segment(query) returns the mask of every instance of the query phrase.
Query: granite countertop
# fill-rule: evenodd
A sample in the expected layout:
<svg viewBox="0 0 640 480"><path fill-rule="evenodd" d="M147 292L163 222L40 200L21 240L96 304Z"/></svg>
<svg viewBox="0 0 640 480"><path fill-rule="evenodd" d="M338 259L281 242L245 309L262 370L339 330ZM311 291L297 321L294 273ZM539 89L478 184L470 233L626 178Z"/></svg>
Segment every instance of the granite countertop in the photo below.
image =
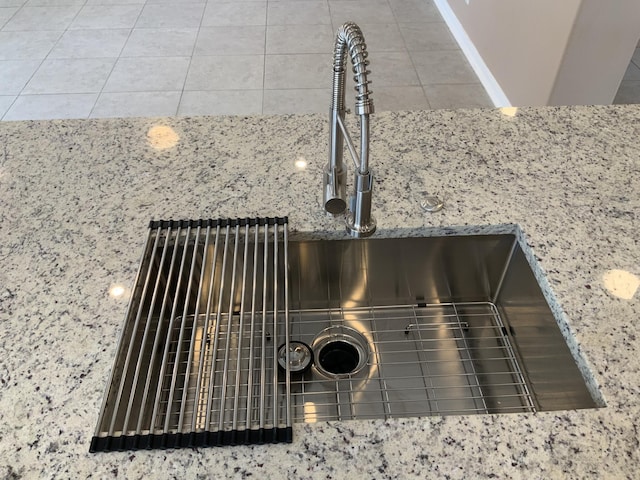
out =
<svg viewBox="0 0 640 480"><path fill-rule="evenodd" d="M535 254L561 307L561 324L575 336L575 347L607 407L597 409L526 414L467 416L295 424L293 444L184 450L89 454L88 450L111 366L149 219L289 215L292 235L344 236L342 224L321 214L321 170L327 158L328 123L323 115L129 119L0 123L0 476L32 478L174 478L215 477L296 478L636 478L640 457L640 292L631 293L640 273L640 106L527 108L516 111L477 110L382 113L372 117L371 163L377 180L373 203L381 236L417 232L432 235L452 226L464 230L486 225L518 225ZM436 214L423 214L417 199L420 191L440 192L446 199L446 209ZM609 282L615 271L630 278L628 298ZM118 284L125 287L125 295L109 295Z"/></svg>

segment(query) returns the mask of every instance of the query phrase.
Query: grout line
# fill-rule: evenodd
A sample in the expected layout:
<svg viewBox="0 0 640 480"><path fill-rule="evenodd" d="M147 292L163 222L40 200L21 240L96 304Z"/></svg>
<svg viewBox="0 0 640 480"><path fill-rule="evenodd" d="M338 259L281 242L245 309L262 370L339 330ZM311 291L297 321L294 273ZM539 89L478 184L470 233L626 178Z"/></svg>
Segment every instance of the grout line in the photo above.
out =
<svg viewBox="0 0 640 480"><path fill-rule="evenodd" d="M15 96L13 100L6 110L2 115L2 117L0 117L0 121L1 119L2 121L9 112L18 99L18 95L15 95ZM10 96L12 95L8 95L6 96Z"/></svg>
<svg viewBox="0 0 640 480"><path fill-rule="evenodd" d="M405 36L400 28L400 23L397 16L390 3L389 0L387 0L387 3L392 12L395 21L395 25L397 29L400 34L404 47L403 53L406 53L408 57L414 73L418 81L418 85L421 89L423 95L428 107L431 109L433 109L425 90L419 75L413 58L408 48L407 43Z"/></svg>
<svg viewBox="0 0 640 480"><path fill-rule="evenodd" d="M207 9L208 3L206 3L202 13L199 24L197 28L197 32L187 67L185 75L180 93L180 97L177 104L174 116L178 116L180 111L185 90L187 79L188 79L192 63L200 35L202 27L203 20Z"/></svg>
<svg viewBox="0 0 640 480"><path fill-rule="evenodd" d="M25 83L12 104L12 106L17 102L18 98L22 96L25 89L29 84L48 58L51 53L62 37L66 33L73 22L78 16L86 4L88 0L84 0L86 1L82 4L74 5L69 6L79 6L78 10L74 16L70 21L49 51L42 59L37 67L29 78ZM24 30L25 32L46 31L61 31L59 30L50 30L40 29L38 30ZM26 7L26 1L23 5L11 18L15 17L19 11ZM8 109L3 118L9 111ZM3 28L6 26L6 22ZM31 7L34 8L39 8L37 7Z"/></svg>
<svg viewBox="0 0 640 480"><path fill-rule="evenodd" d="M130 29L126 39L123 43L121 48L118 54L108 75L107 75L96 100L87 118L92 118L92 116L96 106L102 97L104 92L104 89L115 69L115 67L119 62L120 58L123 58L122 55L137 23L139 20L144 10L145 4L142 4L142 7L135 21ZM139 4L133 4L136 5L141 5Z"/></svg>

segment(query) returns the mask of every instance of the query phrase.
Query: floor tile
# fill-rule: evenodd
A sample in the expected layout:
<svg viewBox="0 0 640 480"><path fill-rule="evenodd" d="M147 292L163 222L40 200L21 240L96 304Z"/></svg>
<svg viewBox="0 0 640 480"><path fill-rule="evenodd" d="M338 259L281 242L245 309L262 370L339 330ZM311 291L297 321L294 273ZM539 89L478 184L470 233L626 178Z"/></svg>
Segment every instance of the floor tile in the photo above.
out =
<svg viewBox="0 0 640 480"><path fill-rule="evenodd" d="M218 27L201 27L199 31L195 47L194 55L233 55L256 54L263 54L265 50L265 26L222 26Z"/></svg>
<svg viewBox="0 0 640 480"><path fill-rule="evenodd" d="M122 52L122 57L140 57L145 56L150 57L173 56L190 56L193 52L198 32L198 28L171 28L141 29L137 28L132 31Z"/></svg>
<svg viewBox="0 0 640 480"><path fill-rule="evenodd" d="M263 89L264 55L245 55L229 56L205 56L193 57L185 85L185 90L198 91L214 90Z"/></svg>
<svg viewBox="0 0 640 480"><path fill-rule="evenodd" d="M128 38L131 31L130 29L93 29L91 30L70 30L64 33L64 34L53 49L48 58L114 58L119 56Z"/></svg>
<svg viewBox="0 0 640 480"><path fill-rule="evenodd" d="M199 27L202 19L205 6L205 3L185 3L181 4L146 4L136 24L136 28L148 28L171 27L181 28L184 27Z"/></svg>
<svg viewBox="0 0 640 480"><path fill-rule="evenodd" d="M302 114L311 113L315 113L328 114L331 100L331 88L323 89L297 89L275 90L264 90L263 114L285 114L298 113Z"/></svg>
<svg viewBox="0 0 640 480"><path fill-rule="evenodd" d="M182 91L189 64L190 57L134 58L119 58L106 83L103 92L138 92L161 91Z"/></svg>
<svg viewBox="0 0 640 480"><path fill-rule="evenodd" d="M431 108L438 109L469 108L492 108L493 104L481 84L469 84L467 85L426 85L423 87Z"/></svg>
<svg viewBox="0 0 640 480"><path fill-rule="evenodd" d="M262 98L263 94L262 90L222 90L218 91L185 91L182 96L182 100L178 109L178 115L237 115L260 114L262 111Z"/></svg>
<svg viewBox="0 0 640 480"><path fill-rule="evenodd" d="M331 18L327 0L317 1L313 0L303 1L269 1L267 8L267 25L301 25L324 24L331 24Z"/></svg>
<svg viewBox="0 0 640 480"><path fill-rule="evenodd" d="M103 59L49 59L45 60L24 89L23 94L86 93L99 93L104 85L115 62L111 57Z"/></svg>
<svg viewBox="0 0 640 480"><path fill-rule="evenodd" d="M623 78L623 81L639 81L640 79L640 69L635 63L631 62L630 62Z"/></svg>
<svg viewBox="0 0 640 480"><path fill-rule="evenodd" d="M414 51L455 50L459 50L459 47L453 36L444 22L432 22L430 23L403 23L399 24L399 28L405 41L406 46L409 51Z"/></svg>
<svg viewBox="0 0 640 480"><path fill-rule="evenodd" d="M623 81L620 86L614 99L613 104L640 104L640 81Z"/></svg>
<svg viewBox="0 0 640 480"><path fill-rule="evenodd" d="M207 27L211 26L254 25L266 26L266 3L259 2L220 3L215 2L207 4L202 21L202 25Z"/></svg>
<svg viewBox="0 0 640 480"><path fill-rule="evenodd" d="M267 55L265 61L265 89L290 89L313 88L331 88L331 52L325 54L302 54L280 55Z"/></svg>
<svg viewBox="0 0 640 480"><path fill-rule="evenodd" d="M0 60L16 60L39 59L44 59L56 43L62 32L58 31L45 31L25 32L19 31L17 32L0 32Z"/></svg>
<svg viewBox="0 0 640 480"><path fill-rule="evenodd" d="M13 7L20 7L24 5L25 5L28 0L0 0L0 8Z"/></svg>
<svg viewBox="0 0 640 480"><path fill-rule="evenodd" d="M9 108L15 100L17 97L13 95L0 95L0 119L2 119L4 115Z"/></svg>
<svg viewBox="0 0 640 480"><path fill-rule="evenodd" d="M20 95L15 102L5 115L4 120L26 120L76 118L87 118L98 97L97 93L93 94L69 94L47 95Z"/></svg>
<svg viewBox="0 0 640 480"><path fill-rule="evenodd" d="M462 84L477 83L478 79L463 54L459 51L424 51L422 52L411 52L410 54L421 82L423 85L434 84Z"/></svg>
<svg viewBox="0 0 640 480"><path fill-rule="evenodd" d="M406 50L404 40L396 23L388 24L363 24L359 25L363 33L367 47L368 52L402 51ZM334 33L336 32L340 25L334 25Z"/></svg>
<svg viewBox="0 0 640 480"><path fill-rule="evenodd" d="M6 61L0 61L0 95L15 95L19 94L41 64L40 60L8 60Z"/></svg>
<svg viewBox="0 0 640 480"><path fill-rule="evenodd" d="M19 7L12 6L10 7L1 7L0 10L0 28L1 28L12 19L13 16L18 12L19 8Z"/></svg>
<svg viewBox="0 0 640 480"><path fill-rule="evenodd" d="M86 0L86 5L121 5L134 4L143 5L149 2L145 2L145 0Z"/></svg>
<svg viewBox="0 0 640 480"><path fill-rule="evenodd" d="M422 87L418 86L406 86L404 87L378 87L373 90L372 96L376 112L404 110L412 110L429 109L430 107Z"/></svg>
<svg viewBox="0 0 640 480"><path fill-rule="evenodd" d="M288 25L284 26L268 26L266 40L266 54L303 53L323 53L331 50L334 42L334 34L330 25Z"/></svg>
<svg viewBox="0 0 640 480"><path fill-rule="evenodd" d="M65 30L70 24L82 6L62 6L60 7L24 7L13 16L3 27L3 31L22 31L45 30ZM2 20L0 19L0 25Z"/></svg>
<svg viewBox="0 0 640 480"><path fill-rule="evenodd" d="M387 0L353 0L347 1L333 0L329 0L329 4L331 15L332 24L340 25L347 21L352 21L358 24L388 24L396 21L392 11Z"/></svg>
<svg viewBox="0 0 640 480"><path fill-rule="evenodd" d="M24 4L29 7L42 6L61 6L80 5L84 5L87 0L29 0Z"/></svg>
<svg viewBox="0 0 640 480"><path fill-rule="evenodd" d="M373 85L386 86L420 86L420 81L407 52L378 52L375 57L371 56L371 63L370 67L372 73L369 79L373 82Z"/></svg>
<svg viewBox="0 0 640 480"><path fill-rule="evenodd" d="M640 67L640 48L636 48L632 57L632 62L635 63L636 66Z"/></svg>
<svg viewBox="0 0 640 480"><path fill-rule="evenodd" d="M330 102L332 51L336 29L346 20L356 21L363 30L370 54L373 97L377 111L439 107L490 106L490 101L431 0L0 0L0 25L7 23L0 33L0 118L11 106L13 115L33 115L88 116L175 115L327 112ZM631 65L617 99L629 100L638 89L635 66ZM353 97L353 81L349 66L346 95ZM85 113L92 100L96 104Z"/></svg>
<svg viewBox="0 0 640 480"><path fill-rule="evenodd" d="M117 117L146 116L171 116L175 115L179 104L181 91L172 91L162 92L154 91L152 92L125 92L103 93L100 95L90 116L94 118Z"/></svg>
<svg viewBox="0 0 640 480"><path fill-rule="evenodd" d="M150 4L177 4L198 3L207 3L200 0L145 0L147 1L143 3ZM112 0L115 1L120 1L118 0ZM226 0L224 1L228 1L230 0ZM252 0L255 1L257 0Z"/></svg>
<svg viewBox="0 0 640 480"><path fill-rule="evenodd" d="M82 8L78 15L71 24L70 29L103 29L132 28L135 24L142 9L142 5L87 5Z"/></svg>
<svg viewBox="0 0 640 480"><path fill-rule="evenodd" d="M404 22L434 22L443 21L442 17L432 0L389 0L389 3L397 21L401 23Z"/></svg>

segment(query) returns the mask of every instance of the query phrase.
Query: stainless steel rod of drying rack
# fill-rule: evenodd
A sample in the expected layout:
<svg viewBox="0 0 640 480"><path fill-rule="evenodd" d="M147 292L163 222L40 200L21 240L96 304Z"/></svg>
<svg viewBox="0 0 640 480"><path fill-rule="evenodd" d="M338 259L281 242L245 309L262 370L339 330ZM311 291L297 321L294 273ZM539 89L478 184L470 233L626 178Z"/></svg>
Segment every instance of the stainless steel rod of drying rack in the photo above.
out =
<svg viewBox="0 0 640 480"><path fill-rule="evenodd" d="M182 432L183 425L187 402L193 357L195 353L195 347L198 330L199 316L200 306L202 297L205 274L206 270L204 267L208 258L208 251L211 227L207 225L205 236L205 240L203 248L202 261L199 278L197 295L194 310L191 336L189 344L189 349L182 395L180 413L178 423L178 432ZM196 234L196 241L194 245L194 263L197 258L198 252L197 248L198 243L197 239L201 237L201 227L198 226ZM198 411L194 408L192 416L195 418ZM185 315L182 322L187 320ZM194 395L197 397L197 390ZM203 345L201 341L201 350ZM195 430L191 428L192 433Z"/></svg>
<svg viewBox="0 0 640 480"><path fill-rule="evenodd" d="M148 311L140 350L138 354L138 360L136 363L132 385L137 385L142 368L143 361L147 346L147 341L151 328L153 314L160 285L161 275L158 274L155 281L149 311ZM123 436L127 432L135 398L135 395L130 395L122 428ZM158 227L156 234L156 240L154 244L152 257L149 263L149 272L151 272L158 247L160 236L160 227ZM158 268L160 269L166 257L166 249L168 237L166 237L164 246ZM137 432L137 422L136 423L136 434ZM142 309L142 300L140 307Z"/></svg>
<svg viewBox="0 0 640 480"><path fill-rule="evenodd" d="M273 331L272 335L273 341L273 360L272 364L273 372L273 403L272 407L273 413L273 426L274 428L278 427L278 400L277 396L278 386L278 367L277 350L278 328L278 244L278 225L275 221L274 228L274 239L273 280L274 284L273 303Z"/></svg>
<svg viewBox="0 0 640 480"><path fill-rule="evenodd" d="M259 410L259 429L265 429L265 409L266 387L266 328L267 306L267 292L268 248L268 230L265 225L264 238L263 273L262 319L261 346L261 359L260 364L261 368L260 381L260 394L259 401L260 405Z"/></svg>
<svg viewBox="0 0 640 480"><path fill-rule="evenodd" d="M242 276L242 282L240 305L239 330L237 351L238 351L236 364L235 393L233 411L232 430L235 432L238 428L238 415L240 392L240 385L242 352L244 331L245 301L248 258L249 238L249 231L250 227L248 223L245 225L244 238L243 269Z"/></svg>
<svg viewBox="0 0 640 480"><path fill-rule="evenodd" d="M166 340L165 349L163 359L163 366L165 369L168 364L173 327L177 317L178 309L178 302L174 300L174 304L171 312L171 316L168 333ZM178 364L176 356L176 362L174 362L174 370L172 375L171 390L168 398L164 421L163 432L168 433L170 429L170 425L173 390L175 386L175 380L176 368ZM180 292L182 284L187 257L189 238L192 226L188 226L185 237L176 292ZM158 386L159 394L161 392L163 375L161 375ZM179 355L180 347L180 343L178 343L177 350ZM160 394L156 400L159 402Z"/></svg>
<svg viewBox="0 0 640 480"><path fill-rule="evenodd" d="M163 353L160 370L160 374L158 378L158 384L156 388L156 393L154 399L154 407L152 413L152 418L151 422L152 428L155 428L156 423L161 400L163 379L166 372L167 360L169 355L170 341L177 306L177 302L174 302L171 311ZM183 250L179 270L177 277L176 291L180 290L181 281L182 277L181 273L183 269L185 260L185 251ZM179 226L176 232L176 236L173 260L177 260L177 253L179 250L179 244L182 233L182 230ZM166 431L166 425L163 425L162 431ZM174 264L172 261L171 274L173 271ZM168 288L166 293L168 296ZM165 301L169 301L167 297Z"/></svg>
<svg viewBox="0 0 640 480"><path fill-rule="evenodd" d="M159 411L162 394L162 386L164 377L166 373L167 364L169 356L170 340L172 334L176 311L178 303L174 302L171 310L167 333L165 340L165 345L163 353L163 358L161 362L161 368L156 393L154 407L152 415L152 425L156 425L157 416ZM186 258L186 250L183 248L176 287L176 291L180 290L183 269ZM180 227L177 231L175 250L179 251L179 241L182 233ZM166 433L167 427L167 421L165 417L165 422L161 430Z"/></svg>
<svg viewBox="0 0 640 480"><path fill-rule="evenodd" d="M205 372L206 357L205 355L208 350L208 346L210 342L209 335L210 322L213 300L217 260L217 255L219 244L220 230L220 226L217 224L212 257L212 264L211 273L209 279L209 288L203 328L202 332L201 349L199 359L198 375L197 377L194 402L193 407L193 411L198 413L193 416L191 429L194 433L197 429L206 429L208 425L197 420L201 413L200 399L200 395L208 391L206 386L203 387L202 383Z"/></svg>
<svg viewBox="0 0 640 480"><path fill-rule="evenodd" d="M128 347L123 368L123 373L120 380L113 410L114 413L111 420L109 428L109 436L113 436L118 416L117 413L120 407L120 403L123 395L128 369L133 353L135 342L131 341ZM140 301L138 307L134 323L131 329L131 337L135 339L144 307L144 302ZM147 290L151 280L151 275L152 269L149 267L146 273L142 291L141 298L145 298ZM154 244L154 253L159 240L157 235ZM124 329L129 327L128 322ZM124 430L122 434L127 434Z"/></svg>
<svg viewBox="0 0 640 480"><path fill-rule="evenodd" d="M249 429L252 427L252 420L253 410L252 406L253 400L253 392L254 388L253 384L254 368L254 342L255 328L256 306L257 277L259 249L259 229L257 225L254 234L253 270L252 287L252 299L250 323L251 321L250 334L249 361L249 367L247 385L247 403L246 428Z"/></svg>
<svg viewBox="0 0 640 480"><path fill-rule="evenodd" d="M286 427L292 427L291 397L290 368L290 345L289 314L289 306L288 261L288 223L285 223L283 231L284 241L284 286L285 326L285 349L286 355L285 359L286 365Z"/></svg>
<svg viewBox="0 0 640 480"><path fill-rule="evenodd" d="M228 247L229 242L230 226L226 225L225 235L223 257L219 291L219 295L216 316L216 323L212 350L211 371L209 382L206 421L206 429L209 430L211 425L212 404L214 396L214 389L218 344L222 314L222 306L223 298Z"/></svg>
<svg viewBox="0 0 640 480"><path fill-rule="evenodd" d="M163 297L159 318L153 345L152 352L156 352L160 346L162 335L162 324L164 321L165 312L169 301L169 293L173 276L173 273L177 258L180 231L180 227L176 230L174 246L169 269L166 279L165 291ZM146 401L151 388L151 375L148 375L145 383L145 387L141 405L142 409L146 408ZM154 408L150 420L149 429L150 433L154 433L155 425L155 396L154 398ZM136 431L139 433L142 431L142 424L144 416L144 410L142 410L139 417ZM153 372L155 368L156 354L151 355L151 363L148 371ZM167 231L167 238L165 242L165 249L168 247L171 234L171 226Z"/></svg>
<svg viewBox="0 0 640 480"><path fill-rule="evenodd" d="M229 298L227 325L224 358L223 363L220 408L218 424L218 431L223 431L225 427L224 423L226 411L228 372L229 374L229 362L232 331L235 289L236 285L236 272L239 238L239 228L236 224L234 236L234 247L232 263L232 271Z"/></svg>
<svg viewBox="0 0 640 480"><path fill-rule="evenodd" d="M189 275L187 283L187 288L185 292L184 306L181 318L179 336L176 351L170 388L169 400L166 412L166 424L170 426L169 422L176 393L176 389L178 381L178 377L186 327L188 320L189 307L197 256L196 256L199 240L200 226L198 226L194 240L194 244L189 271ZM190 241L192 237L191 232L191 227L189 227L185 241L185 251L187 251ZM180 434L182 430L181 421L177 424L176 432ZM180 410L182 410L183 404L179 404ZM181 411L179 417L182 421Z"/></svg>
<svg viewBox="0 0 640 480"><path fill-rule="evenodd" d="M101 412L98 420L95 432L95 436L98 436L101 432L102 425L109 395L109 391L115 374L118 355L116 355L116 359L112 368L107 385L107 390L104 396L100 412ZM121 332L117 347L115 352L120 352L123 347L126 333L126 328L123 328ZM147 254L147 250L152 234L152 229L149 229L148 234L143 247L143 258ZM140 262L136 275L136 283L142 272L143 261ZM127 311L129 311L133 302L133 296L132 294L128 302Z"/></svg>

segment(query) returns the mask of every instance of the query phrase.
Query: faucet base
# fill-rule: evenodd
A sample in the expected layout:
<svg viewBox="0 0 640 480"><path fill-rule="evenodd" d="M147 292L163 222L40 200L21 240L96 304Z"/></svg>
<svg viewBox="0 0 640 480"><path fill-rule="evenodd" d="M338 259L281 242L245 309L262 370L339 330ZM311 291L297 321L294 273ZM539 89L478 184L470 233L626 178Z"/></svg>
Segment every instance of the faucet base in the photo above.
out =
<svg viewBox="0 0 640 480"><path fill-rule="evenodd" d="M365 238L371 236L376 230L376 223L375 219L371 216L369 223L357 225L355 221L355 217L353 213L349 212L346 217L346 230L352 238Z"/></svg>

